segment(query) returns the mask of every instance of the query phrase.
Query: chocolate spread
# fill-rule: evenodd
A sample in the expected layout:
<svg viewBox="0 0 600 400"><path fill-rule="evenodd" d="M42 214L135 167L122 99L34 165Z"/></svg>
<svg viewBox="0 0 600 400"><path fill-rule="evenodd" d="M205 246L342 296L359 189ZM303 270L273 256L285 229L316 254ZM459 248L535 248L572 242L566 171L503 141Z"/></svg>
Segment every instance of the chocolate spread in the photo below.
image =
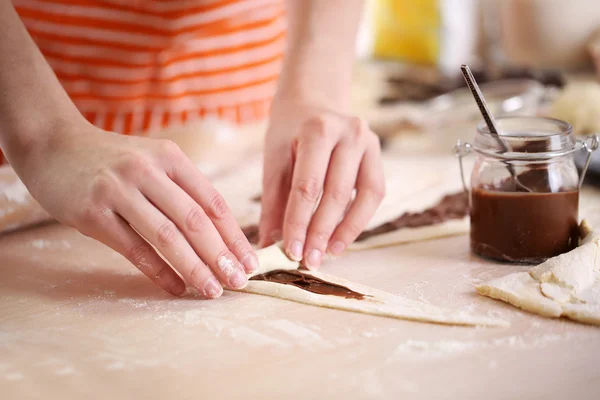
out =
<svg viewBox="0 0 600 400"><path fill-rule="evenodd" d="M438 224L451 219L460 219L465 217L469 214L468 199L467 193L460 192L443 197L439 203L432 207L422 212L410 213L405 213L394 220L383 224L360 234L356 241L358 242L363 241L373 236L409 227L411 228ZM242 228L243 232L251 244L257 244L259 239L258 232L258 227L255 225L250 225Z"/></svg>
<svg viewBox="0 0 600 400"><path fill-rule="evenodd" d="M424 211L412 213L406 212L394 220L383 224L372 229L362 232L356 240L358 242L363 241L373 236L405 228L411 228L438 224L453 219L460 219L465 217L469 214L468 198L467 194L463 192L456 193L444 196L436 205ZM258 228L255 224L241 228L251 244L258 244Z"/></svg>
<svg viewBox="0 0 600 400"><path fill-rule="evenodd" d="M362 294L354 291L346 287L325 281L298 270L283 270L279 269L254 276L250 280L266 281L295 286L301 289L314 293L324 295L330 295L361 300L368 296Z"/></svg>
<svg viewBox="0 0 600 400"><path fill-rule="evenodd" d="M439 224L448 220L455 219L460 219L465 217L469 214L468 195L464 192L461 192L444 196L438 204L422 212L411 213L407 212L394 220L381 225L372 229L367 230L360 234L356 241L358 242L363 241L373 236L409 227L412 228Z"/></svg>
<svg viewBox="0 0 600 400"><path fill-rule="evenodd" d="M471 247L473 252L485 257L507 261L536 263L569 251L575 248L578 242L578 210L579 192L575 190L564 190L560 188L553 190L547 169L540 167L519 175L518 179L534 193L529 193L515 185L513 179L508 179L494 187L486 186L472 190L471 217Z"/></svg>

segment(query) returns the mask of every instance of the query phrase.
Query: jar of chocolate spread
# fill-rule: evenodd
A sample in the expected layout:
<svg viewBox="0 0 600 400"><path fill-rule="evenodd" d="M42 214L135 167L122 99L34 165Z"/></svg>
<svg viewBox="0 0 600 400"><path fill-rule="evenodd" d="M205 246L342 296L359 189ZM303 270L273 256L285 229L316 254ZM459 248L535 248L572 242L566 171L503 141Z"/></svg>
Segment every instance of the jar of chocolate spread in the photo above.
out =
<svg viewBox="0 0 600 400"><path fill-rule="evenodd" d="M495 138L484 123L479 124L473 145L459 142L456 148L462 170L462 157L473 150L477 155L471 176L470 190L468 189L463 175L463 184L470 193L470 213L471 221L470 240L473 253L487 258L511 262L536 263L571 250L578 245L578 216L579 190L585 170L580 177L574 161L576 151L584 150L590 153L598 146L598 136L592 136L584 140L577 140L572 133L572 127L566 122L548 118L526 117L506 117L496 119L500 135Z"/></svg>

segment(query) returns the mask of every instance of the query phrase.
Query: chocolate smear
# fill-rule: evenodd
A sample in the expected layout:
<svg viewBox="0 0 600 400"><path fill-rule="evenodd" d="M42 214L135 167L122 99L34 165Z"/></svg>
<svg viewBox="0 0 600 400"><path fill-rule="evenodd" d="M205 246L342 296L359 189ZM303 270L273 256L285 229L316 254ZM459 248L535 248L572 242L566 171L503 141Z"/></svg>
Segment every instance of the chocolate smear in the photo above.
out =
<svg viewBox="0 0 600 400"><path fill-rule="evenodd" d="M344 286L322 280L302 271L296 270L285 270L279 269L254 276L249 280L274 282L282 284L291 285L310 292L323 295L332 295L347 298L361 300L368 296L354 291Z"/></svg>

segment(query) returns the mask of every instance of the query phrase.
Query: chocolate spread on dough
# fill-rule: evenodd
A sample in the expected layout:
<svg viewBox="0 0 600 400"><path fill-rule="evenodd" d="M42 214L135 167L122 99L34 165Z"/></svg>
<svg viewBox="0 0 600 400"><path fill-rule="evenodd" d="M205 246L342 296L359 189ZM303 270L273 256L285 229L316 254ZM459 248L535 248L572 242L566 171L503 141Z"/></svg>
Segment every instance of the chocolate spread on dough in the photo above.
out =
<svg viewBox="0 0 600 400"><path fill-rule="evenodd" d="M279 269L254 276L250 280L266 281L295 286L301 289L314 293L324 295L330 295L361 300L368 296L362 294L354 291L344 286L325 281L298 270L283 270Z"/></svg>
<svg viewBox="0 0 600 400"><path fill-rule="evenodd" d="M373 236L405 228L411 228L434 225L453 219L460 219L465 217L469 214L468 195L464 192L457 193L444 196L438 204L422 212L412 213L406 212L396 219L369 230L364 231L356 240L358 242L363 241Z"/></svg>
<svg viewBox="0 0 600 400"><path fill-rule="evenodd" d="M405 213L396 219L369 230L364 231L357 239L358 242L363 241L373 236L405 228L410 228L434 225L453 219L460 219L465 217L469 214L468 197L465 192L460 192L443 197L439 203L432 207L422 212L412 213ZM255 224L241 228L251 244L258 244L258 228Z"/></svg>

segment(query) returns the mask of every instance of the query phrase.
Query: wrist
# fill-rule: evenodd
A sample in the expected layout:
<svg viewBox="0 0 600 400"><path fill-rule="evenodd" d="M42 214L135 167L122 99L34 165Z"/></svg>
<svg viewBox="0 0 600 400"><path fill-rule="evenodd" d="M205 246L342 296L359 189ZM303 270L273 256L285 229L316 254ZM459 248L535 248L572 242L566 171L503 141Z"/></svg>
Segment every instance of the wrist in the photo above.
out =
<svg viewBox="0 0 600 400"><path fill-rule="evenodd" d="M309 86L298 87L288 86L286 87L279 87L273 101L272 111L276 111L282 108L303 106L318 109L325 109L341 113L348 112L350 105L350 95L349 90L324 90L321 88L312 88Z"/></svg>
<svg viewBox="0 0 600 400"><path fill-rule="evenodd" d="M15 169L20 169L20 167L31 164L32 160L39 159L46 150L60 146L68 140L70 136L81 130L88 123L78 112L77 115L69 116L59 116L47 119L38 119L34 118L26 119L20 119L19 123L9 124L4 128L4 134L2 139L3 150L8 160Z"/></svg>
<svg viewBox="0 0 600 400"><path fill-rule="evenodd" d="M291 0L287 2L288 20L288 32L282 72L279 82L276 100L298 99L302 102L335 111L347 112L350 104L350 92L355 54L355 38L363 4L362 0L330 0L326 1L312 0Z"/></svg>
<svg viewBox="0 0 600 400"><path fill-rule="evenodd" d="M336 76L332 71L334 67L321 67L315 63L315 65L307 66L296 65L285 68L280 78L274 100L274 108L281 104L292 104L296 105L301 104L317 108L327 109L342 113L347 112L350 106L351 92L350 94L351 82L351 72L346 73L342 72Z"/></svg>

